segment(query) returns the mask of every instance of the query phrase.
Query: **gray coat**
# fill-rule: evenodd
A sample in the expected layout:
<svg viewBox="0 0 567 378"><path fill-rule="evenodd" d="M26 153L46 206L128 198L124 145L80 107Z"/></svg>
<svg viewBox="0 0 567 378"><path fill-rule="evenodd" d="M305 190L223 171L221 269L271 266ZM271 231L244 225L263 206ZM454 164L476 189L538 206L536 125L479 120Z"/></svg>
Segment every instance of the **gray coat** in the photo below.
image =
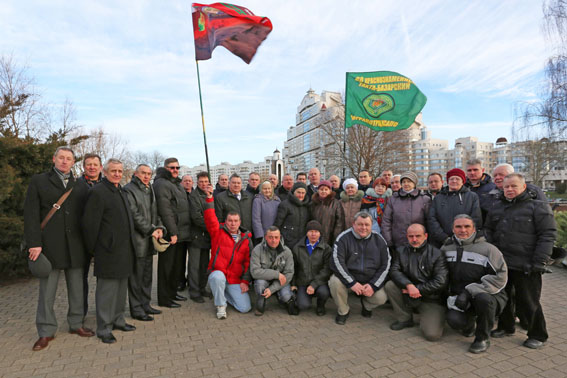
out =
<svg viewBox="0 0 567 378"><path fill-rule="evenodd" d="M258 279L267 281L271 284L268 287L272 294L280 290L282 286L279 281L279 273L283 274L286 279L286 285L291 283L294 272L294 265L293 256L291 250L280 242L276 249L270 248L264 240L253 249L250 262L250 272L253 279Z"/></svg>
<svg viewBox="0 0 567 378"><path fill-rule="evenodd" d="M138 177L133 176L131 182L124 186L124 190L127 196L130 210L134 224L134 229L133 238L135 254L139 258L151 255L156 253L151 240L151 235L156 229L161 228L165 232L165 227L163 226L157 210L157 202L153 190L151 186L145 186Z"/></svg>
<svg viewBox="0 0 567 378"><path fill-rule="evenodd" d="M403 246L407 244L407 239L406 235L407 229L411 224L416 223L426 226L427 222L427 218L431 202L431 198L418 189L415 189L408 193L401 190L394 193L389 199L382 218L381 232L389 246Z"/></svg>
<svg viewBox="0 0 567 378"><path fill-rule="evenodd" d="M252 230L255 238L262 238L268 228L274 224L279 206L281 202L277 196L273 196L272 199L267 199L262 193L255 196L252 207Z"/></svg>

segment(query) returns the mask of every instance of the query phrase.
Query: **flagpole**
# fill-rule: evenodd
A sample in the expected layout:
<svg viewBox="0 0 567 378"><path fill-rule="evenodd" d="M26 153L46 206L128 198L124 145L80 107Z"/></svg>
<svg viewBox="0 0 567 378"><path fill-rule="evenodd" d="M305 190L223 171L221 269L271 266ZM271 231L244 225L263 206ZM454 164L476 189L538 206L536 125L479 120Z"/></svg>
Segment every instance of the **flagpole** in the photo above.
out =
<svg viewBox="0 0 567 378"><path fill-rule="evenodd" d="M206 159L207 171L209 178L210 181L211 179L209 163L208 150L206 138L205 124L204 117L202 98L201 92L200 77L198 62L198 60L196 60L197 75L198 81L199 97L202 122L202 126L203 134L204 144Z"/></svg>

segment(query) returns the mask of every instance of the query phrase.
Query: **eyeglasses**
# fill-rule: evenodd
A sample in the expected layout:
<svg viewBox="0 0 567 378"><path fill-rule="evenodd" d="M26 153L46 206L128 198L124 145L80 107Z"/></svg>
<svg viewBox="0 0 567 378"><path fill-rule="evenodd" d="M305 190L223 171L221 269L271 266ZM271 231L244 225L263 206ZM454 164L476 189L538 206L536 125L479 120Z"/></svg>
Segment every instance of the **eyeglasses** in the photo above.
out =
<svg viewBox="0 0 567 378"><path fill-rule="evenodd" d="M169 166L166 168L173 170L179 170L180 168L180 166Z"/></svg>

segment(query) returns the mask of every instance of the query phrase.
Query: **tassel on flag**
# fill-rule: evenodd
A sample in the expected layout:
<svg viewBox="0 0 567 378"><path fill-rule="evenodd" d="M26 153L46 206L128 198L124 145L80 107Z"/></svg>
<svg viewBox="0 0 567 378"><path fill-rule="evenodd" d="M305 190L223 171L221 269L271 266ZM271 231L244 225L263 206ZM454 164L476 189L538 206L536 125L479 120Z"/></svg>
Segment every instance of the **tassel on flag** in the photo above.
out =
<svg viewBox="0 0 567 378"><path fill-rule="evenodd" d="M207 60L211 58L212 52L219 45L223 46L249 64L256 52L259 46L267 37L272 30L272 22L266 17L255 16L250 10L243 7L225 3L216 3L207 5L192 3L192 15L195 44L195 52L196 60Z"/></svg>

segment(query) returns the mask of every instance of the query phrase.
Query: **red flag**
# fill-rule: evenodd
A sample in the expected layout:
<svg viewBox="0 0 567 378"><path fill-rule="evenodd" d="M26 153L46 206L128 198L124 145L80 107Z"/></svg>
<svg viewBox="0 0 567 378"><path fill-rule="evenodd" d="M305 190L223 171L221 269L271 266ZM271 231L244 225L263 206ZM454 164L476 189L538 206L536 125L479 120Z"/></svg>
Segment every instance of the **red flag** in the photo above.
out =
<svg viewBox="0 0 567 378"><path fill-rule="evenodd" d="M272 30L272 22L266 17L256 16L246 8L226 3L216 3L208 5L192 3L192 13L196 60L206 60L211 58L212 51L219 45L223 46L249 64L258 48Z"/></svg>

